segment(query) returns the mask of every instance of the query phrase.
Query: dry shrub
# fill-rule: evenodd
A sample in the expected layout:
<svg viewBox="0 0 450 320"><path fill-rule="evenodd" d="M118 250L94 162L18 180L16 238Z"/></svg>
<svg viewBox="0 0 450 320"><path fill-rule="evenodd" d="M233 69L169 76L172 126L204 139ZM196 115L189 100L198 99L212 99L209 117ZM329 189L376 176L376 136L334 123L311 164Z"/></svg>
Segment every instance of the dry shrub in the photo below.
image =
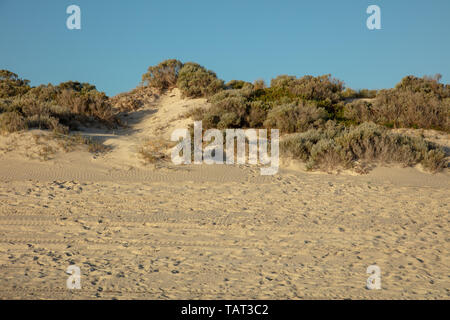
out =
<svg viewBox="0 0 450 320"><path fill-rule="evenodd" d="M150 66L147 72L142 76L142 80L143 84L156 89L161 93L176 86L178 78L178 75L183 65L179 60L174 59L170 59L162 62L155 66Z"/></svg>
<svg viewBox="0 0 450 320"><path fill-rule="evenodd" d="M258 79L254 81L253 85L253 89L256 90L263 89L267 88L267 87L264 80L262 79Z"/></svg>
<svg viewBox="0 0 450 320"><path fill-rule="evenodd" d="M24 94L30 89L29 84L29 80L20 79L17 74L7 70L0 70L0 98L6 98Z"/></svg>
<svg viewBox="0 0 450 320"><path fill-rule="evenodd" d="M379 122L375 120L375 116L374 112L373 103L368 101L362 100L355 100L345 105L344 110L344 117L349 120L355 123L360 123L368 121Z"/></svg>
<svg viewBox="0 0 450 320"><path fill-rule="evenodd" d="M128 92L122 93L110 98L110 101L113 107L117 109L121 112L126 112L137 111L147 103L155 101L158 96L153 88L149 87L140 86Z"/></svg>
<svg viewBox="0 0 450 320"><path fill-rule="evenodd" d="M70 109L71 113L102 122L103 124L112 125L116 122L115 114L108 98L103 92L94 91L90 91L83 93L67 89L63 89L57 96L55 100L56 104Z"/></svg>
<svg viewBox="0 0 450 320"><path fill-rule="evenodd" d="M372 121L381 124L393 127L405 127L434 129L450 131L450 86L438 83L439 77L431 78L428 77L420 78L409 76L403 79L394 89L382 90L377 93L376 98L372 101L354 101L346 105L344 113L345 118L357 123L368 121Z"/></svg>
<svg viewBox="0 0 450 320"><path fill-rule="evenodd" d="M445 153L440 147L421 138L392 133L384 127L371 123L364 123L358 126L348 128L329 121L325 128L313 129L303 133L299 133L288 137L281 142L281 150L283 154L304 161L309 169L316 169L327 170L340 167L347 168L354 168L358 162L363 161L386 163L400 163L406 166L410 166L420 163L431 171L439 171L446 166Z"/></svg>
<svg viewBox="0 0 450 320"><path fill-rule="evenodd" d="M267 115L267 118L264 123L264 127L278 129L283 133L303 132L311 128L320 126L324 123L328 116L326 110L323 108L317 107L317 104L313 102L300 101L299 103L282 104L275 107L270 110Z"/></svg>
<svg viewBox="0 0 450 320"><path fill-rule="evenodd" d="M5 112L0 114L0 130L4 133L9 133L24 130L28 127L22 115L17 112Z"/></svg>
<svg viewBox="0 0 450 320"><path fill-rule="evenodd" d="M118 124L118 120L107 96L102 92L97 91L94 85L72 81L64 82L56 86L49 84L31 88L28 86L29 81L20 79L16 74L6 70L0 70L0 113L3 119L2 123L3 131L12 130L20 130L26 127L52 130L61 133L67 133L70 128L75 128L80 124L87 125L100 123L111 127Z"/></svg>
<svg viewBox="0 0 450 320"><path fill-rule="evenodd" d="M94 86L87 84L83 84L76 82L63 83L58 86L48 85L42 85L28 90L26 94L17 96L4 100L1 107L3 111L12 110L17 112L24 116L29 123L29 127L35 127L49 129L62 128L62 126L70 128L75 128L80 124L86 125L100 123L109 126L115 126L118 122L113 109L108 98L104 93L96 91ZM58 120L60 126L56 123L54 119Z"/></svg>
<svg viewBox="0 0 450 320"><path fill-rule="evenodd" d="M36 114L26 118L26 122L28 127L31 128L35 128L52 130L52 131L63 134L68 134L69 130L69 128L59 123L59 121L57 118L44 114L42 115Z"/></svg>
<svg viewBox="0 0 450 320"><path fill-rule="evenodd" d="M38 152L38 157L43 161L47 161L51 159L51 156L55 154L56 152L56 151L52 146L48 145L44 145L42 146L41 146Z"/></svg>

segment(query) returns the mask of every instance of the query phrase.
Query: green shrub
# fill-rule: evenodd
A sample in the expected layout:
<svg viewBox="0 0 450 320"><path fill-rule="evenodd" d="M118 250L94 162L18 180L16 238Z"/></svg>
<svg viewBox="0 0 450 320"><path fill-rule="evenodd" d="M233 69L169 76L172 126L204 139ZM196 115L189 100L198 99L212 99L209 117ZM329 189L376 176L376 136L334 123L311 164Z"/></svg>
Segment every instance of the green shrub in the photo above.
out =
<svg viewBox="0 0 450 320"><path fill-rule="evenodd" d="M241 89L245 87L252 88L253 86L254 85L249 82L248 82L241 80L231 80L225 84L225 88L228 89Z"/></svg>
<svg viewBox="0 0 450 320"><path fill-rule="evenodd" d="M271 87L268 88L256 90L252 92L253 96L252 99L256 101L262 101L266 103L271 105L282 104L286 104L299 101L304 99L298 97L293 94L287 89L283 87Z"/></svg>
<svg viewBox="0 0 450 320"><path fill-rule="evenodd" d="M17 112L5 112L0 114L0 130L5 133L9 133L23 130L27 128L26 123L22 115Z"/></svg>
<svg viewBox="0 0 450 320"><path fill-rule="evenodd" d="M64 82L59 84L57 87L61 90L69 90L77 92L82 94L86 94L90 92L94 92L97 91L95 85L92 85L88 83L81 83L77 81L67 81L69 82Z"/></svg>
<svg viewBox="0 0 450 320"><path fill-rule="evenodd" d="M202 120L204 129L215 128L223 129L228 128L255 128L262 127L267 115L270 106L262 101L256 101L252 99L253 95L253 90L248 87L241 89L233 89L221 91L210 98L209 101L212 104L210 108L196 108L191 114L195 120Z"/></svg>
<svg viewBox="0 0 450 320"><path fill-rule="evenodd" d="M375 161L383 163L389 163L394 162L409 166L420 163L431 171L438 171L446 166L445 153L441 148L420 138L415 138L391 132L384 127L371 123L364 123L358 126L349 128L342 125L338 125L333 122L328 122L324 128L310 130L304 133L298 133L288 137L281 142L281 150L283 154L306 162L309 169L322 169L327 170L339 167L352 168L360 161Z"/></svg>
<svg viewBox="0 0 450 320"><path fill-rule="evenodd" d="M342 97L344 86L343 82L334 78L331 78L331 75L324 75L316 77L308 75L301 78L297 78L293 76L281 75L271 81L271 87L282 89L297 97L308 100L314 100L319 101L324 100L328 100L334 103L339 101Z"/></svg>
<svg viewBox="0 0 450 320"><path fill-rule="evenodd" d="M168 89L175 87L177 82L179 73L183 66L182 62L178 60L174 59L170 59L162 62L155 66L150 66L147 72L142 77L142 81L144 84L156 89L160 92L162 92Z"/></svg>
<svg viewBox="0 0 450 320"><path fill-rule="evenodd" d="M211 96L224 88L224 84L223 80L218 79L216 75L213 71L208 70L202 66L196 63L190 62L184 64L180 71L178 75L177 86L181 91L183 96L192 98L207 97Z"/></svg>
<svg viewBox="0 0 450 320"><path fill-rule="evenodd" d="M206 118L207 122L205 127L214 127L219 129L234 128L240 128L246 126L246 117L248 114L249 108L246 100L242 97L229 97L218 102L211 107Z"/></svg>
<svg viewBox="0 0 450 320"><path fill-rule="evenodd" d="M313 127L318 127L324 123L328 116L324 108L318 108L316 103L302 101L298 103L283 104L276 106L268 112L266 121L264 122L264 126L268 128L274 128L279 129L283 133L289 133L305 131Z"/></svg>
<svg viewBox="0 0 450 320"><path fill-rule="evenodd" d="M261 101L251 101L249 104L249 109L247 119L247 124L249 128L260 128L264 126L264 122L266 121L268 110L270 110L270 106L267 104Z"/></svg>

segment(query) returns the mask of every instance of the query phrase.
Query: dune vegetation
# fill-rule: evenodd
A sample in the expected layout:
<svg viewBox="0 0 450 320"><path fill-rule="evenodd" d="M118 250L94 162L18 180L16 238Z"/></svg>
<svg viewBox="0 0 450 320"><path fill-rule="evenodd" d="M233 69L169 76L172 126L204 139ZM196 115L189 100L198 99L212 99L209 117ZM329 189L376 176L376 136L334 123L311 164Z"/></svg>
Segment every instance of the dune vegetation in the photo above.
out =
<svg viewBox="0 0 450 320"><path fill-rule="evenodd" d="M394 162L409 166L419 163L431 171L438 171L448 166L444 150L439 146L425 140L421 137L411 137L391 132L390 128L410 128L433 129L450 133L450 85L440 83L441 75L420 78L412 76L404 77L393 89L375 90L362 89L358 91L345 87L344 82L329 75L300 77L281 75L271 80L269 87L261 79L252 83L240 80L233 80L226 83L217 77L216 73L196 63L170 59L150 67L142 77L141 86L133 91L144 98L149 95L140 91L147 89L160 94L177 87L185 98L208 98L209 107L197 108L188 113L194 120L202 120L204 130L211 128L256 128L279 129L282 136L281 150L284 155L307 162L308 169L351 168L361 161L389 163ZM50 84L31 87L28 81L7 70L0 70L0 131L11 132L34 128L47 129L64 135L81 126L102 125L109 127L120 125L118 113L135 111L144 103L140 100L129 99L121 94L111 99L90 84L70 81L55 85ZM130 105L129 107L117 105L118 97Z"/></svg>
<svg viewBox="0 0 450 320"><path fill-rule="evenodd" d="M211 128L259 128L278 129L285 135L280 146L283 154L306 162L309 169L327 170L340 167L345 168L352 168L361 162L399 163L408 166L420 163L429 171L438 171L448 166L444 150L437 145L426 141L421 137L413 137L391 132L388 128L412 128L435 129L450 133L450 86L439 83L440 76L419 78L412 76L405 77L395 88L377 91L365 89L357 91L345 87L343 82L328 75L300 77L281 75L273 79L268 87L261 79L252 83L240 80L233 80L225 83L217 78L215 73L194 63L183 63L177 60L168 60L150 68L143 78L144 84L161 92L177 86L186 97L206 97L210 103L210 107L198 108L187 114L197 120L202 120L204 130Z"/></svg>
<svg viewBox="0 0 450 320"><path fill-rule="evenodd" d="M18 131L27 128L35 128L46 129L61 133L66 133L81 126L87 126L100 123L109 126L115 126L117 122L113 109L107 96L102 92L97 91L96 87L90 84L70 81L55 85L49 84L30 88L28 80L20 79L18 75L6 70L0 70L0 116L1 130L8 132Z"/></svg>

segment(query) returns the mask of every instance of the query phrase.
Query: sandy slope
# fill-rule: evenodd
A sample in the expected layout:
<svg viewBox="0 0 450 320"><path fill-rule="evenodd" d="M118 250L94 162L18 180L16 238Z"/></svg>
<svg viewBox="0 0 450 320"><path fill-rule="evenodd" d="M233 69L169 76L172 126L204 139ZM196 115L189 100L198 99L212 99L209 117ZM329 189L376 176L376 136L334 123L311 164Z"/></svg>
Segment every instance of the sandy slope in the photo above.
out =
<svg viewBox="0 0 450 320"><path fill-rule="evenodd" d="M180 120L179 115L190 108L207 102L203 100L183 100L176 90L143 107L128 118L129 128L118 131L89 131L114 148L105 156L93 156L84 151L56 154L48 161L30 160L23 153L31 147L24 145L8 152L6 137L0 138L0 201L0 298L139 298L154 299L223 298L227 299L248 298L294 299L303 298L450 298L449 215L450 181L448 172L432 175L413 168L378 168L367 175L332 175L283 169L277 176L261 176L258 168L247 166L169 166L159 169L143 165L136 152L143 140L154 135L168 136L173 129L187 124L189 120ZM367 267L373 264L380 266L382 273L382 290L372 291L365 289ZM66 267L77 264L82 270L82 290L66 290Z"/></svg>

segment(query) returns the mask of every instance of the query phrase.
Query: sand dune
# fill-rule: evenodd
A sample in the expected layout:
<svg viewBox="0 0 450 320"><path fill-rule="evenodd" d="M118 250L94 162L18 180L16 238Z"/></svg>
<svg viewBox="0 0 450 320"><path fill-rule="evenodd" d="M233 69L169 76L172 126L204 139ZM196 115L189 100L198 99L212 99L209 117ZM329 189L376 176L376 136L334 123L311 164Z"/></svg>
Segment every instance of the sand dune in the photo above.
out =
<svg viewBox="0 0 450 320"><path fill-rule="evenodd" d="M379 167L366 175L310 173L285 167L276 176L261 176L258 168L250 166L206 165L174 166L169 163L158 168L144 164L136 151L148 137L160 136L167 139L173 129L185 126L192 121L179 116L191 108L208 103L203 99L183 100L177 90L145 105L125 119L130 127L118 130L88 129L82 134L96 136L113 149L104 155L93 155L81 149L70 153L56 152L47 162L26 157L33 144L30 133L0 138L0 200L0 299L62 298L67 299L95 298L194 299L226 299L267 298L272 299L363 298L374 299L393 298L446 299L450 298L449 215L450 181L448 171L437 174L424 173L417 168ZM67 290L65 268L74 263L82 269L81 290ZM382 290L366 290L367 266L375 264L381 268Z"/></svg>

